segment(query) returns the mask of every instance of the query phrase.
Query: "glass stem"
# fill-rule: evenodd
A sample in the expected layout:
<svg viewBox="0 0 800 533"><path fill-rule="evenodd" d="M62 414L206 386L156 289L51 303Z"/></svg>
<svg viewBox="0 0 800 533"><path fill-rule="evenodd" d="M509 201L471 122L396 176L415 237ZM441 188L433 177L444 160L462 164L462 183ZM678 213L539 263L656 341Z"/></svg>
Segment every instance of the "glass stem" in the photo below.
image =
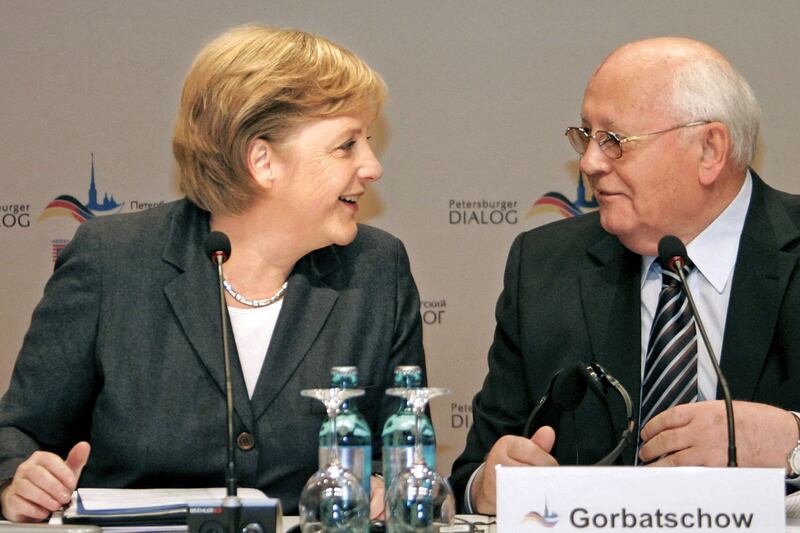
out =
<svg viewBox="0 0 800 533"><path fill-rule="evenodd" d="M415 464L423 464L425 463L424 459L422 441L421 435L422 429L421 430L422 422L422 416L419 410L415 409L414 411L415 415L415 437L414 456L414 460Z"/></svg>
<svg viewBox="0 0 800 533"><path fill-rule="evenodd" d="M338 442L338 433L337 429L336 420L338 416L339 409L333 409L329 410L328 414L331 425L332 438L330 456L330 464L335 465L339 465Z"/></svg>

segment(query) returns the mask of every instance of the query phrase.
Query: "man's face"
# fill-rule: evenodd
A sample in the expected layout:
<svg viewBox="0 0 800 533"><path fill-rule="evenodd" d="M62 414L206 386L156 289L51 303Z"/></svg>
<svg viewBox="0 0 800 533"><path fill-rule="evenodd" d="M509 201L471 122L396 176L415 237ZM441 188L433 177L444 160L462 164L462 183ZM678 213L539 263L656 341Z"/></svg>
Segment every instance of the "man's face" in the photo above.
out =
<svg viewBox="0 0 800 533"><path fill-rule="evenodd" d="M623 144L623 156L617 160L605 155L596 142L591 141L580 161L580 168L587 177L600 206L601 224L605 230L619 237L625 246L639 254L656 255L658 240L666 234L674 234L683 239L684 229L691 227L691 219L698 211L701 198L697 177L700 143L690 141L698 134L692 127L646 137ZM633 136L671 128L683 122L671 111L669 101L671 90L669 74L654 72L652 68L637 68L636 62L613 62L603 66L590 81L585 92L582 110L582 126L594 133L599 130L613 131L620 137Z"/></svg>

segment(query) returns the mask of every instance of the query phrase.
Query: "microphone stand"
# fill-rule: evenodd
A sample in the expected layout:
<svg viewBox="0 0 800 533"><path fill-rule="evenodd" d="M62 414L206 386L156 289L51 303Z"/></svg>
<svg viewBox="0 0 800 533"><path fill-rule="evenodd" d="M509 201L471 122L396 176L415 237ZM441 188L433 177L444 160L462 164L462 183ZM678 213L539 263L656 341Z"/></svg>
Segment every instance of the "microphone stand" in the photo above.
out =
<svg viewBox="0 0 800 533"><path fill-rule="evenodd" d="M719 382L726 408L726 415L728 431L728 466L733 467L737 466L737 455L735 441L734 416L731 396L727 381L722 372L704 327L699 317L698 311L691 293L688 289L687 281L683 269L685 265L682 257L676 257L671 260L671 265L679 277L682 283L697 324L706 347Z"/></svg>
<svg viewBox="0 0 800 533"><path fill-rule="evenodd" d="M227 259L222 251L215 251L213 256L217 269L220 300L220 309L225 375L227 420L227 455L226 484L227 494L222 503L222 508L228 512L228 531L234 533L237 529L242 504L240 499L237 495L237 486L235 466L234 431L233 401L231 360L229 349L227 312L225 304L225 295L223 281L223 262Z"/></svg>
<svg viewBox="0 0 800 533"><path fill-rule="evenodd" d="M280 501L273 499L262 502L243 502L237 495L234 434L234 412L231 356L229 347L228 318L224 284L223 263L228 259L231 249L230 241L224 233L212 230L205 240L205 252L217 270L220 312L221 334L223 348L227 425L227 462L225 475L226 493L221 506L215 501L205 501L189 502L187 509L187 525L190 533L236 533L237 531L255 533L275 533L280 529L281 517Z"/></svg>

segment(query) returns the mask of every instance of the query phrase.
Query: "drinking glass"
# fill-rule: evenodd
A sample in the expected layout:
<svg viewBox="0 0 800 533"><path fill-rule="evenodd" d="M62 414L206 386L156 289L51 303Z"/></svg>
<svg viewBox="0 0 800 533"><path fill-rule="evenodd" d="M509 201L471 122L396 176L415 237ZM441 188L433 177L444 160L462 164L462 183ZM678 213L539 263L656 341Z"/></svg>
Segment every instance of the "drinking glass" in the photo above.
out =
<svg viewBox="0 0 800 533"><path fill-rule="evenodd" d="M386 494L386 517L387 525L389 533L428 533L437 532L443 527L452 526L455 514L455 502L452 490L444 478L425 463L421 436L421 421L427 404L432 398L450 393L449 389L421 387L419 388L392 388L387 390L386 394L405 398L412 405L416 420L415 431L414 461L411 467L404 470L396 476Z"/></svg>
<svg viewBox="0 0 800 533"><path fill-rule="evenodd" d="M365 394L362 389L329 388L301 390L301 395L319 400L324 403L334 436L332 441L328 464L313 474L301 492L299 503L300 526L303 533L352 533L369 531L369 503L362 485L352 472L343 467L339 457L336 418L344 401Z"/></svg>

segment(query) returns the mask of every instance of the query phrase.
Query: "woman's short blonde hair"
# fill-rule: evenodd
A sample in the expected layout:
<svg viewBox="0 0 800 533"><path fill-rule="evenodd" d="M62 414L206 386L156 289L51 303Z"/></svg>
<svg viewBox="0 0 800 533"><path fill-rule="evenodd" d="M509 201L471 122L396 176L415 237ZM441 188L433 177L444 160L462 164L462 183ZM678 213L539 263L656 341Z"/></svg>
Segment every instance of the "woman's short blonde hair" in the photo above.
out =
<svg viewBox="0 0 800 533"><path fill-rule="evenodd" d="M385 85L381 77L356 55L324 38L299 30L281 29L257 25L249 25L229 30L208 44L196 58L185 80L173 138L173 152L179 167L179 186L182 193L198 206L212 213L240 214L249 204L258 189L248 170L247 159L248 147L253 140L261 138L277 145L284 141L293 128L303 121L367 109L377 117L384 103Z"/></svg>

